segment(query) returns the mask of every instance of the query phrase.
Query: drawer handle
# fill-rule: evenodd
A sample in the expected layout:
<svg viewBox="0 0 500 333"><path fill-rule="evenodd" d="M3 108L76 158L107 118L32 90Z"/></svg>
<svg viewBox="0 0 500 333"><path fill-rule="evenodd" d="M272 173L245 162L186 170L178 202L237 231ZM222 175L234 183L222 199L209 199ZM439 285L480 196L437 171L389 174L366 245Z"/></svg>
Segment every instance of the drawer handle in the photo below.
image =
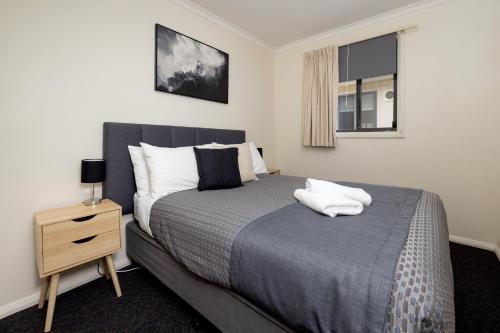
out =
<svg viewBox="0 0 500 333"><path fill-rule="evenodd" d="M87 216L79 218L76 218L72 220L75 222L84 222L92 219L96 216L95 214L93 215Z"/></svg>
<svg viewBox="0 0 500 333"><path fill-rule="evenodd" d="M92 236L78 240L72 242L74 243L77 244L85 243L88 242L92 240L96 237L98 236L96 235L94 236Z"/></svg>

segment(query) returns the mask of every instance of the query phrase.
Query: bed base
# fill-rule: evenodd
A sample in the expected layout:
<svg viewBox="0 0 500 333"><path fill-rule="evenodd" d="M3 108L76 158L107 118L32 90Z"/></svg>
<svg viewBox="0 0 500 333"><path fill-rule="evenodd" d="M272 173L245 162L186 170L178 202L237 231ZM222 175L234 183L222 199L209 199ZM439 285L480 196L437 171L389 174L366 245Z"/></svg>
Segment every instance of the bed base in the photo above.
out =
<svg viewBox="0 0 500 333"><path fill-rule="evenodd" d="M175 260L161 245L139 228L138 223L134 221L127 224L126 229L126 252L136 262L148 270L166 286L173 291L219 329L223 332L236 333L246 332L259 333L264 332L275 333L294 332L290 328L267 314L256 306L237 294L225 288L209 282L201 278L189 271Z"/></svg>

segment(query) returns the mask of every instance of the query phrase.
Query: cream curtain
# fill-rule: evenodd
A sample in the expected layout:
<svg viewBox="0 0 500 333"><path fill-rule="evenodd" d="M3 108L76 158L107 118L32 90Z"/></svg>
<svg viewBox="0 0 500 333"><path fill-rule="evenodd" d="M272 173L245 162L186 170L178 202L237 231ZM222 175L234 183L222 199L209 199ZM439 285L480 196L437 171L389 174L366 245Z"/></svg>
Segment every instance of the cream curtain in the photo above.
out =
<svg viewBox="0 0 500 333"><path fill-rule="evenodd" d="M337 50L336 46L330 46L322 49L312 51L304 54L303 87L302 106L302 144L305 146L335 147L336 114L337 106L338 81Z"/></svg>

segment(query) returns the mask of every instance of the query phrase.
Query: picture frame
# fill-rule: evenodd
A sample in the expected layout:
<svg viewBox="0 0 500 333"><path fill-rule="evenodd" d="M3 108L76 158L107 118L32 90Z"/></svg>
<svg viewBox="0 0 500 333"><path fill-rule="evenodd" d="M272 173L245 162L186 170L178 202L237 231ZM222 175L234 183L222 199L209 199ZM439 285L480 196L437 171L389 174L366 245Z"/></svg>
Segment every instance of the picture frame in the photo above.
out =
<svg viewBox="0 0 500 333"><path fill-rule="evenodd" d="M155 28L155 91L170 93L228 104L229 72L229 54L202 42L156 23Z"/></svg>

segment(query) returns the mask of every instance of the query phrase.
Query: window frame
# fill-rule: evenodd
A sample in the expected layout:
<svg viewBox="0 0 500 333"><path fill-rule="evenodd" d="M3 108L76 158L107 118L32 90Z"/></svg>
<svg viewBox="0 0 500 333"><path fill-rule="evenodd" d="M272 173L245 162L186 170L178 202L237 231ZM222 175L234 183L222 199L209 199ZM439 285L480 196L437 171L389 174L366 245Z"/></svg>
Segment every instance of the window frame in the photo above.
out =
<svg viewBox="0 0 500 333"><path fill-rule="evenodd" d="M394 95L393 100L393 116L392 127L368 128L362 128L361 125L362 99L362 79L356 79L356 90L355 95L356 101L355 118L354 116L355 125L355 129L336 129L336 133L352 133L375 132L398 132L398 92L397 88L398 84L398 74L394 72L393 77L393 91ZM337 106L337 118L340 111Z"/></svg>

